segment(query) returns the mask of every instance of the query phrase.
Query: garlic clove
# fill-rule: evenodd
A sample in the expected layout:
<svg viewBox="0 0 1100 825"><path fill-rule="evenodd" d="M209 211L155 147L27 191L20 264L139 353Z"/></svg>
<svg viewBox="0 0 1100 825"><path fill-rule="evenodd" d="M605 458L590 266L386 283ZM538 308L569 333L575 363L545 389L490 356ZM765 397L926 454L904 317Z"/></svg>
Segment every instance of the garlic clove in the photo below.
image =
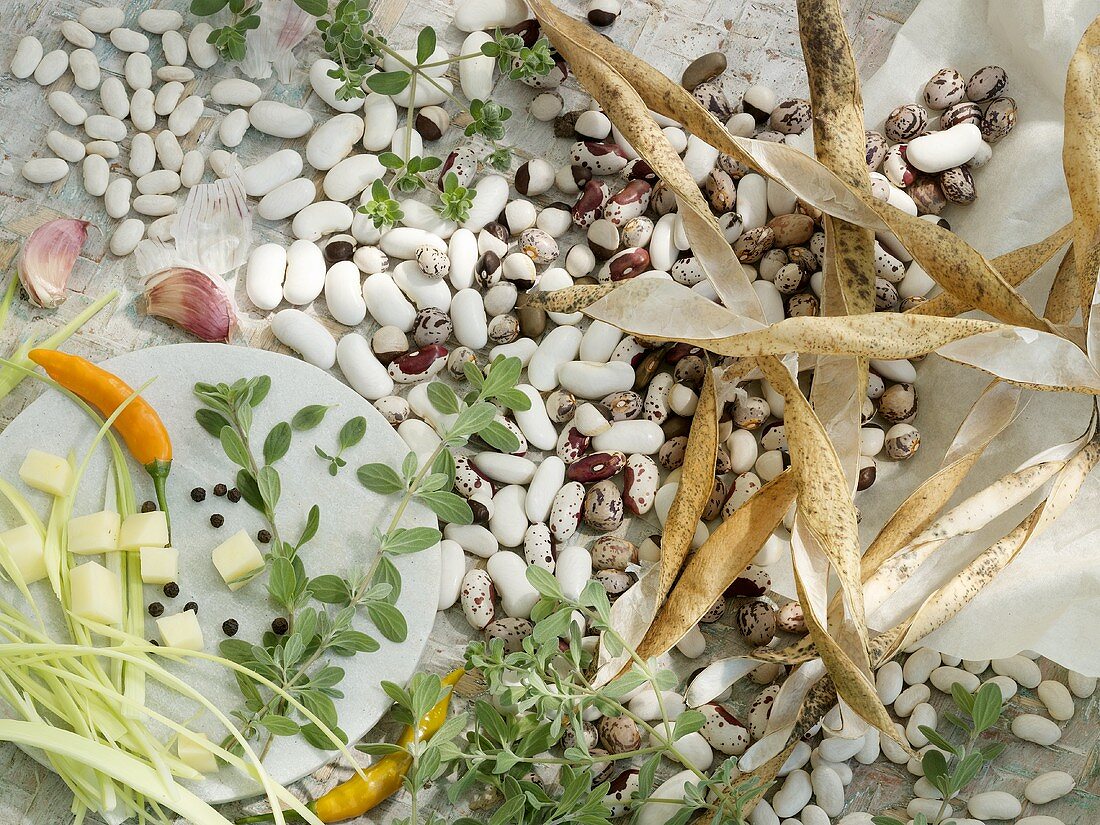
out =
<svg viewBox="0 0 1100 825"><path fill-rule="evenodd" d="M47 308L55 308L63 302L66 296L66 286L76 260L80 253L87 238L89 222L77 219L59 218L45 223L34 230L23 245L17 265L20 282L34 304Z"/></svg>
<svg viewBox="0 0 1100 825"><path fill-rule="evenodd" d="M236 308L233 299L221 279L194 268L170 267L152 275L145 281L144 310L146 314L166 320L206 342L228 342L237 324Z"/></svg>

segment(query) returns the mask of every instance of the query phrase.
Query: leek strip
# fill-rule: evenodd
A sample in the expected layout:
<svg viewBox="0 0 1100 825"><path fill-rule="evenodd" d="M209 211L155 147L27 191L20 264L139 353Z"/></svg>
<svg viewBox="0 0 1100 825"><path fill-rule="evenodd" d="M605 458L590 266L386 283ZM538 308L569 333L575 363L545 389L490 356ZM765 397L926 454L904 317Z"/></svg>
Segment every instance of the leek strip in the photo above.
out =
<svg viewBox="0 0 1100 825"><path fill-rule="evenodd" d="M70 321L51 335L39 342L28 340L18 347L10 359L0 359L0 365L5 368L0 370L0 399L4 398L22 382L23 378L29 375L36 375L31 368L34 364L25 357L32 347L54 350L74 334L86 323L120 295L117 290L113 290L94 302L79 313Z"/></svg>
<svg viewBox="0 0 1100 825"><path fill-rule="evenodd" d="M271 780L255 753L228 718L200 692L162 667L147 659L124 651L120 647L94 648L95 654L108 657L123 656L137 666L147 669L154 679L171 688L183 696L191 699L208 710L240 745L253 764L249 765L238 757L234 757L235 763L262 784L270 801L282 801L294 805L297 811L302 804L281 786ZM0 645L0 661L24 653L34 653L23 664L54 660L60 657L82 658L88 650L78 646L62 645L20 644ZM335 738L322 722L297 701L269 682L269 686L327 735ZM268 682L263 677L243 667L207 654L196 656L233 665L257 681ZM198 652L171 648L155 648L177 654L198 654ZM211 742L206 749L220 754L222 749ZM341 750L347 751L347 747L340 744ZM106 626L98 625L97 627L109 630ZM153 715L146 707L145 713ZM134 648L133 643L124 646Z"/></svg>
<svg viewBox="0 0 1100 825"><path fill-rule="evenodd" d="M10 308L17 290L19 282L17 274L13 273L12 277L5 291L2 299L0 299L0 331L2 331L6 323Z"/></svg>
<svg viewBox="0 0 1100 825"><path fill-rule="evenodd" d="M174 798L170 798L160 790L155 771L136 758L114 750L97 742L92 742L74 733L53 728L48 725L0 719L0 739L16 744L39 748L48 752L62 755L89 766L172 809L194 825L233 825L186 788L177 785ZM307 816L310 822L321 823L314 815Z"/></svg>

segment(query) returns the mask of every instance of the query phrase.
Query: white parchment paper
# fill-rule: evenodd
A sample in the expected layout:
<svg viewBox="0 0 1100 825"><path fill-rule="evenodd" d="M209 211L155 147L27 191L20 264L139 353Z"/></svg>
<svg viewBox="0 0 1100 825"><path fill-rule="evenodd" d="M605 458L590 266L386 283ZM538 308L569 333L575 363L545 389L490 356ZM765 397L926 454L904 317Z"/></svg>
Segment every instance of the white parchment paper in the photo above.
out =
<svg viewBox="0 0 1100 825"><path fill-rule="evenodd" d="M924 82L940 68L953 67L967 77L985 64L1004 66L1009 76L1008 95L1016 99L1021 111L1016 129L995 146L992 161L974 173L979 197L970 207L952 207L944 212L955 231L989 258L1042 239L1071 219L1071 213L1061 164L1064 84L1068 62L1086 26L1100 10L1097 0L924 0L899 32L886 63L863 87L867 127L880 129L886 113L901 103L919 102ZM1029 648L1081 673L1100 674L1100 482L1094 473L1067 514L1035 541L953 620L924 640L925 644L952 655L976 659L1007 656ZM914 487L935 472L960 421L989 379L984 375L931 356L918 367L920 453L905 464L880 460L876 485L856 498L862 513L861 533L865 546ZM991 446L954 501L977 491L1036 452L1079 436L1088 424L1090 400L1063 394L1025 393L1019 417ZM916 608L927 594L968 563L975 554L1020 521L1038 499L1032 499L969 540L948 543L884 609L868 619L874 628L885 629ZM1040 314L1060 255L1021 291Z"/></svg>

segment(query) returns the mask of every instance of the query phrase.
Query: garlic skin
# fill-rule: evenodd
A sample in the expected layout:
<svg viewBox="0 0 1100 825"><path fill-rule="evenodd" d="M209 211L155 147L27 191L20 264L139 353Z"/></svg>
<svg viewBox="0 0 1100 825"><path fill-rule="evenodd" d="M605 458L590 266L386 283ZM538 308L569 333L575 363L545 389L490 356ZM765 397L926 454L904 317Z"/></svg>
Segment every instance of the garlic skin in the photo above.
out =
<svg viewBox="0 0 1100 825"><path fill-rule="evenodd" d="M173 324L205 342L228 342L237 324L236 308L232 297L221 280L197 269L184 267L169 267L146 278L144 296L144 312Z"/></svg>
<svg viewBox="0 0 1100 825"><path fill-rule="evenodd" d="M89 222L77 219L59 218L45 223L34 230L23 245L17 265L19 280L33 303L44 308L57 308L66 298L66 286L75 263L87 239Z"/></svg>

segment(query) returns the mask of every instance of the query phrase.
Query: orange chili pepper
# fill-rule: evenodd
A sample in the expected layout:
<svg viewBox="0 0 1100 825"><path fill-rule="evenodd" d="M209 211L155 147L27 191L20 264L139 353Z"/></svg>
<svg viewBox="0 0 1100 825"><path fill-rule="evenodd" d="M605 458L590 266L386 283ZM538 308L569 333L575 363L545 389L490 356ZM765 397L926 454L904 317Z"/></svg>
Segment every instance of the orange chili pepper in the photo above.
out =
<svg viewBox="0 0 1100 825"><path fill-rule="evenodd" d="M166 429L158 414L146 400L139 396L132 400L114 421L114 428L119 432L132 456L143 466L152 479L160 509L168 516L165 487L172 460L172 445ZM112 415L120 405L133 395L133 389L118 377L81 357L52 350L34 349L27 355L31 360L42 367L51 378L106 416Z"/></svg>
<svg viewBox="0 0 1100 825"><path fill-rule="evenodd" d="M412 762L408 752L387 754L363 770L363 775L357 774L306 806L323 822L334 823L361 816L398 791ZM438 731L446 719L453 691L449 691L418 723L415 734L417 741L427 741ZM440 680L443 686L453 686L466 672L459 667ZM273 814L264 814L237 820L238 825L273 821ZM396 744L405 748L414 741L414 730L407 727ZM287 822L302 822L302 817L293 811L284 811Z"/></svg>

